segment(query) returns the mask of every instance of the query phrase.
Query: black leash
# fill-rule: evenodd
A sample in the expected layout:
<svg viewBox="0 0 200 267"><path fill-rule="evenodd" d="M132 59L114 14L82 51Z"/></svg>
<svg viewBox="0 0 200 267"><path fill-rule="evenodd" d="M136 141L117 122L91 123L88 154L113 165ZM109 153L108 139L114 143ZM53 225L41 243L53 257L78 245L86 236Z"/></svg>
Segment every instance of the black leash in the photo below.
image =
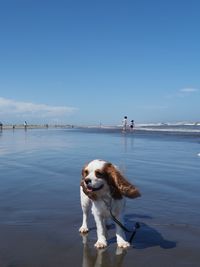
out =
<svg viewBox="0 0 200 267"><path fill-rule="evenodd" d="M136 222L135 224L134 231L132 231L128 229L113 215L111 207L111 203L109 206L108 202L107 204L105 200L103 200L105 204L109 210L111 216L114 222L117 224L126 232L132 233L132 234L129 240L129 243L132 243L132 241L136 233L137 229L141 228L140 227L140 226L139 222Z"/></svg>
<svg viewBox="0 0 200 267"><path fill-rule="evenodd" d="M132 233L132 234L129 240L129 243L132 243L132 241L136 233L136 232L138 228L139 230L140 226L139 222L137 222L135 223L135 227L134 231L132 231L128 229L118 220L117 219L112 213L111 209L109 207L110 214L114 222L117 224L126 232Z"/></svg>

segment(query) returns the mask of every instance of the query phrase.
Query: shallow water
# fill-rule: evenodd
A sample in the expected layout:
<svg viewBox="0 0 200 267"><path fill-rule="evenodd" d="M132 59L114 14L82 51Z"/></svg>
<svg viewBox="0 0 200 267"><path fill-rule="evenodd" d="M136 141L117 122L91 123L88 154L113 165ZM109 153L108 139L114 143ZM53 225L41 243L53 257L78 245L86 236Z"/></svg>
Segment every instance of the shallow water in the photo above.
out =
<svg viewBox="0 0 200 267"><path fill-rule="evenodd" d="M200 199L199 195L200 187L200 138L196 136L182 136L172 135L132 133L124 134L118 131L108 131L65 129L39 129L35 130L4 130L0 135L0 266L65 266L70 263L76 266L97 266L133 266L133 260L136 266L177 266L199 266L200 260L199 250L200 246ZM127 178L139 187L143 197L133 200L128 200L125 219L127 227L132 227L135 221L139 221L141 226L136 235L132 247L127 251L116 251L113 228L109 230L109 246L107 250L98 252L93 248L96 237L95 225L93 219L90 220L91 231L82 245L82 238L79 234L78 229L81 223L81 213L79 197L79 186L81 169L84 164L95 158L105 159L118 165Z"/></svg>

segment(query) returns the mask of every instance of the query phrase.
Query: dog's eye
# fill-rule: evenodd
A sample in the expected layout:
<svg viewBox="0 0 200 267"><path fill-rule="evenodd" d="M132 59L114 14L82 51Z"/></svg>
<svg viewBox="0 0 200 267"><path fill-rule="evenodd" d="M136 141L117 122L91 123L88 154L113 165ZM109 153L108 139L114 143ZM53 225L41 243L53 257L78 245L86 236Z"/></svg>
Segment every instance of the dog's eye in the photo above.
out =
<svg viewBox="0 0 200 267"><path fill-rule="evenodd" d="M102 172L98 171L95 172L97 178L102 178L104 175Z"/></svg>

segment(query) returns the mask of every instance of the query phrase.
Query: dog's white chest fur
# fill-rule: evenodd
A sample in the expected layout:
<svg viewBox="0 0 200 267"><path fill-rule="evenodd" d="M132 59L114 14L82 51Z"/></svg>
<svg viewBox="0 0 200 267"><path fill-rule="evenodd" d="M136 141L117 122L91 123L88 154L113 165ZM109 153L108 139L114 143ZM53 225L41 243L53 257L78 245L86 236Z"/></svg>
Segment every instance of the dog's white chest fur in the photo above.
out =
<svg viewBox="0 0 200 267"><path fill-rule="evenodd" d="M109 207L107 206L106 205L102 200L98 200L100 201L96 201L92 203L92 213L93 215L95 214L99 214L97 215L101 216L105 218L108 218L110 216Z"/></svg>
<svg viewBox="0 0 200 267"><path fill-rule="evenodd" d="M110 212L110 211L116 216L118 216L120 212L122 212L124 208L125 204L125 200L124 198L120 200L114 200L110 197L111 198L102 199L95 201L92 202L92 214L99 214L97 215L104 217L102 218L107 218L111 217Z"/></svg>

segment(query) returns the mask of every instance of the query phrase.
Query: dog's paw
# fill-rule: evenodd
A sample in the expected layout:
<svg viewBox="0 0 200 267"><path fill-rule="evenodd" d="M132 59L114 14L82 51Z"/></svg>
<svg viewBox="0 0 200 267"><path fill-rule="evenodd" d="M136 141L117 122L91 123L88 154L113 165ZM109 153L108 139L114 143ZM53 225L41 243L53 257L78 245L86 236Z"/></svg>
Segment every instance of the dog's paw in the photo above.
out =
<svg viewBox="0 0 200 267"><path fill-rule="evenodd" d="M82 234L85 234L89 232L89 229L86 227L82 226L79 228L79 232Z"/></svg>
<svg viewBox="0 0 200 267"><path fill-rule="evenodd" d="M126 248L130 247L130 243L125 241L121 242L123 241L117 243L117 244L119 248Z"/></svg>
<svg viewBox="0 0 200 267"><path fill-rule="evenodd" d="M103 248L107 247L107 242L103 241L97 241L94 246L99 249L103 249Z"/></svg>

